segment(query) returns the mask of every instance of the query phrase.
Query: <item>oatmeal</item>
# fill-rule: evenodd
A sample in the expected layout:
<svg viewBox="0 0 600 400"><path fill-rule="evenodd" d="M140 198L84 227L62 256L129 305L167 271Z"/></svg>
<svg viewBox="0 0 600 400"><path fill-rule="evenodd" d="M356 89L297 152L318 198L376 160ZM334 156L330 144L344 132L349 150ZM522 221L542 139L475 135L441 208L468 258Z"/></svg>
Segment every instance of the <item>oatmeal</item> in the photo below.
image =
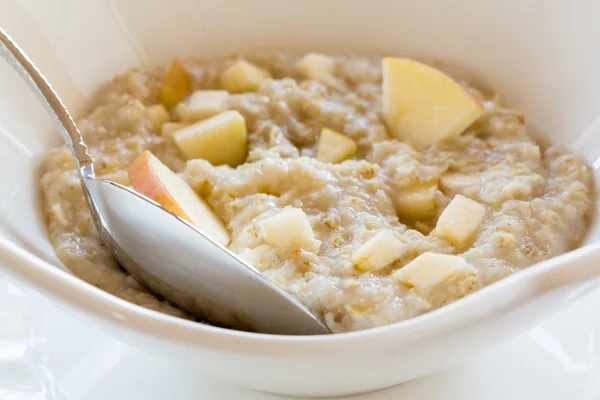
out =
<svg viewBox="0 0 600 400"><path fill-rule="evenodd" d="M565 148L543 144L531 135L521 114L502 105L498 97L460 80L468 96L455 92L458 110L438 111L419 126L413 118L389 113L400 108L395 94L386 93L385 85L396 78L384 76L380 60L357 57L271 53L209 62L187 62L178 68L189 77L188 82L170 74L171 90L165 91L165 71L151 68L132 69L103 88L92 107L77 123L91 150L97 175L130 185L127 169L147 149L178 174L206 201L226 231L228 247L323 318L333 332L361 330L408 319L447 304L530 265L576 248L585 236L593 204L593 176L588 164ZM51 240L61 261L79 277L105 291L142 306L190 319L186 313L150 294L115 263L101 242L91 220L68 149L61 147L50 150L43 161L41 184ZM445 136L439 138L440 127L452 126Z"/></svg>

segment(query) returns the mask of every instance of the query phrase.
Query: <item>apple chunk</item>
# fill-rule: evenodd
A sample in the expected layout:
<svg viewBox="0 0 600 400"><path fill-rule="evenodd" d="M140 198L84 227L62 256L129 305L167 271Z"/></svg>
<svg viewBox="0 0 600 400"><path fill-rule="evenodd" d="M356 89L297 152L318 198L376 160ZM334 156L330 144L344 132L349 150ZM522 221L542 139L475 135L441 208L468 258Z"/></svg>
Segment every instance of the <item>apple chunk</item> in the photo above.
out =
<svg viewBox="0 0 600 400"><path fill-rule="evenodd" d="M156 104L151 106L146 109L146 114L150 121L151 121L156 132L159 132L164 123L168 122L170 118L169 114L167 110L163 104Z"/></svg>
<svg viewBox="0 0 600 400"><path fill-rule="evenodd" d="M438 220L436 227L432 233L433 235L454 243L462 243L467 241L477 230L485 217L486 207L483 205L462 195L456 195L444 210Z"/></svg>
<svg viewBox="0 0 600 400"><path fill-rule="evenodd" d="M383 230L365 243L356 251L352 254L351 259L357 269L365 271L372 270L377 270L383 268L397 259L401 256L404 250L404 246L395 236L390 230Z"/></svg>
<svg viewBox="0 0 600 400"><path fill-rule="evenodd" d="M159 100L166 108L170 109L187 97L191 91L191 80L183 64L176 58L174 58L168 71L161 89L158 95Z"/></svg>
<svg viewBox="0 0 600 400"><path fill-rule="evenodd" d="M354 156L357 150L357 145L355 141L348 137L342 134L327 128L322 128L317 151L317 159L323 162L332 163L338 163Z"/></svg>
<svg viewBox="0 0 600 400"><path fill-rule="evenodd" d="M274 256L273 250L270 246L266 245L261 245L253 249L246 248L242 252L238 253L238 256L249 264L256 269L260 271L264 270L266 267L272 260Z"/></svg>
<svg viewBox="0 0 600 400"><path fill-rule="evenodd" d="M181 121L188 122L195 122L209 117L219 113L224 110L226 100L229 96L229 92L222 90L197 90L191 94L188 100L177 105L175 109L176 112Z"/></svg>
<svg viewBox="0 0 600 400"><path fill-rule="evenodd" d="M225 111L217 115L190 125L174 133L174 139L181 151L187 159L194 159L199 158L204 159L216 166L226 164L234 168L244 162L247 154L247 131L244 117L237 111Z"/></svg>
<svg viewBox="0 0 600 400"><path fill-rule="evenodd" d="M484 108L480 102L466 91L461 85L440 71L417 61L408 59L387 57L383 59L383 100L385 121L392 135L397 139L411 142L419 146L428 146L443 140L458 136L482 114Z"/></svg>
<svg viewBox="0 0 600 400"><path fill-rule="evenodd" d="M452 282L467 277L476 275L477 271L466 262L464 258L458 256L426 252L420 255L402 268L394 273L394 277L398 282L422 291L427 291L444 282Z"/></svg>
<svg viewBox="0 0 600 400"><path fill-rule="evenodd" d="M162 163L158 158L148 151L144 151L130 165L128 171L129 180L136 191L155 201L170 211L196 226L210 238L223 245L227 245L230 240L229 234L223 223L214 213L208 204L179 176Z"/></svg>
<svg viewBox="0 0 600 400"><path fill-rule="evenodd" d="M413 189L402 191L395 197L396 210L401 217L411 220L422 220L431 218L435 216L436 209L435 198L435 194L437 190L437 183L434 183L421 186Z"/></svg>
<svg viewBox="0 0 600 400"><path fill-rule="evenodd" d="M161 135L166 138L173 139L174 134L178 131L189 125L185 123L169 122L167 122L162 125L161 131Z"/></svg>
<svg viewBox="0 0 600 400"><path fill-rule="evenodd" d="M336 67L336 63L334 58L326 55L315 53L309 53L300 59L297 64L297 67L306 78L315 80L324 75L333 75Z"/></svg>
<svg viewBox="0 0 600 400"><path fill-rule="evenodd" d="M231 93L238 93L251 91L255 91L263 80L269 79L271 76L269 72L250 63L244 60L239 60L228 68L220 75L219 80L220 85L226 90Z"/></svg>
<svg viewBox="0 0 600 400"><path fill-rule="evenodd" d="M303 248L316 254L320 247L320 243L315 237L311 226L307 216L303 210L295 207L287 206L280 212L274 215L261 220L259 224L262 235L266 243L274 247L284 249L288 251L294 251Z"/></svg>
<svg viewBox="0 0 600 400"><path fill-rule="evenodd" d="M479 185L483 182L480 174L470 174L452 173L448 173L443 175L440 180L442 188L448 191L462 191L467 188Z"/></svg>

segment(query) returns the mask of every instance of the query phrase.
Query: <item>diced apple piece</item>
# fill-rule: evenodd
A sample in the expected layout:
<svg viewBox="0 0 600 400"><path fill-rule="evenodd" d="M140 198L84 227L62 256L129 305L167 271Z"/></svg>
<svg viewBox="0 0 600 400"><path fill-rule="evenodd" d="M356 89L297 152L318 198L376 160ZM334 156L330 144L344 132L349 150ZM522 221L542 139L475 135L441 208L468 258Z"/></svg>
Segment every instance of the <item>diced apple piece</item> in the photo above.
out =
<svg viewBox="0 0 600 400"><path fill-rule="evenodd" d="M427 291L444 282L450 282L458 279L476 275L477 271L467 263L465 259L459 256L432 253L427 252L420 255L412 261L394 273L393 276L399 282L422 291Z"/></svg>
<svg viewBox="0 0 600 400"><path fill-rule="evenodd" d="M447 173L442 176L440 180L443 189L449 191L462 191L469 187L478 185L482 183L481 175L475 174Z"/></svg>
<svg viewBox="0 0 600 400"><path fill-rule="evenodd" d="M223 245L227 245L230 239L229 234L223 223L214 213L208 204L178 175L171 170L149 151L145 151L133 161L128 170L129 178L134 189L138 192L157 202L167 209L196 226L210 238Z"/></svg>
<svg viewBox="0 0 600 400"><path fill-rule="evenodd" d="M209 117L219 113L224 109L226 100L230 94L226 91L222 90L200 90L193 92L188 101L180 103L175 107L175 113L181 121L188 122L195 122Z"/></svg>
<svg viewBox="0 0 600 400"><path fill-rule="evenodd" d="M164 123L168 122L170 118L169 114L167 110L163 104L157 104L146 108L146 114L148 118L149 118L153 125L154 130L157 132L160 130Z"/></svg>
<svg viewBox="0 0 600 400"><path fill-rule="evenodd" d="M161 135L166 138L173 138L174 134L178 131L188 126L189 125L185 123L167 122L163 124L161 131Z"/></svg>
<svg viewBox="0 0 600 400"><path fill-rule="evenodd" d="M238 254L238 256L256 269L260 271L264 270L266 266L272 257L272 250L269 246L265 245L261 245L253 249L249 249L247 248Z"/></svg>
<svg viewBox="0 0 600 400"><path fill-rule="evenodd" d="M327 128L322 128L317 151L317 159L323 162L330 163L338 163L355 156L357 149L357 145L355 141L348 137L342 134Z"/></svg>
<svg viewBox="0 0 600 400"><path fill-rule="evenodd" d="M231 93L239 93L243 92L254 91L257 89L261 82L271 77L269 72L250 63L244 60L239 60L224 71L219 78L220 85L226 90Z"/></svg>
<svg viewBox="0 0 600 400"><path fill-rule="evenodd" d="M188 73L182 63L176 58L174 58L169 69L162 87L158 96L159 101L168 109L172 108L188 96L191 91L191 82Z"/></svg>
<svg viewBox="0 0 600 400"><path fill-rule="evenodd" d="M195 121L209 117L219 113L224 109L229 93L223 90L201 90L195 92L192 94L188 103L188 120Z"/></svg>
<svg viewBox="0 0 600 400"><path fill-rule="evenodd" d="M247 132L244 117L237 111L225 111L217 115L188 126L174 133L174 140L186 158L191 159L202 158L216 166L226 164L232 167L236 167L244 162L247 154Z"/></svg>
<svg viewBox="0 0 600 400"><path fill-rule="evenodd" d="M486 210L485 206L460 194L455 196L442 213L439 218L436 227L432 233L436 236L454 243L461 243L465 242L477 231L485 216Z"/></svg>
<svg viewBox="0 0 600 400"><path fill-rule="evenodd" d="M396 203L396 210L400 217L412 220L422 220L431 218L435 216L436 206L434 198L437 190L437 183L424 185L413 189L403 191L398 194L395 199Z"/></svg>
<svg viewBox="0 0 600 400"><path fill-rule="evenodd" d="M336 65L334 58L326 55L315 53L309 53L303 57L298 61L297 66L301 73L308 79L317 79L322 76L327 75L333 75Z"/></svg>
<svg viewBox="0 0 600 400"><path fill-rule="evenodd" d="M266 243L274 247L292 251L302 248L314 253L318 252L321 243L316 239L308 218L303 210L289 206L287 206L282 211L259 222L261 233Z"/></svg>
<svg viewBox="0 0 600 400"><path fill-rule="evenodd" d="M130 181L126 170L120 170L115 172L105 174L100 176L99 178L101 179L108 180L118 183L125 186L131 186Z"/></svg>
<svg viewBox="0 0 600 400"><path fill-rule="evenodd" d="M364 271L381 269L393 262L401 256L404 250L403 244L394 236L393 232L384 229L368 241L352 254L351 259L356 268Z"/></svg>
<svg viewBox="0 0 600 400"><path fill-rule="evenodd" d="M480 102L470 94L458 83L440 71L417 61L408 59L387 57L383 59L383 100L385 121L392 135L397 139L411 142L419 146L427 146L449 138L457 137L482 114L484 108Z"/></svg>
<svg viewBox="0 0 600 400"><path fill-rule="evenodd" d="M173 108L173 112L176 120L183 123L184 122L188 122L187 119L188 119L189 113L188 106L186 101L183 101L179 103Z"/></svg>

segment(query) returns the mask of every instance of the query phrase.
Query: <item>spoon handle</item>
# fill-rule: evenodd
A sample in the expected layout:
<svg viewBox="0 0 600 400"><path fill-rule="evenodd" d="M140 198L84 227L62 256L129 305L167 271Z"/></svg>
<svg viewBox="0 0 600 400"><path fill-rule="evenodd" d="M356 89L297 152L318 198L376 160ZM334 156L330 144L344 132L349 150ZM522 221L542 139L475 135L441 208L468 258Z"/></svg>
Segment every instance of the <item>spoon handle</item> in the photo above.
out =
<svg viewBox="0 0 600 400"><path fill-rule="evenodd" d="M46 108L50 115L55 117L61 133L65 142L72 152L76 163L79 169L86 167L87 173L93 175L93 166L91 157L80 133L78 130L74 121L59 97L47 80L24 52L12 39L1 26L0 29L0 56L12 66L38 97Z"/></svg>

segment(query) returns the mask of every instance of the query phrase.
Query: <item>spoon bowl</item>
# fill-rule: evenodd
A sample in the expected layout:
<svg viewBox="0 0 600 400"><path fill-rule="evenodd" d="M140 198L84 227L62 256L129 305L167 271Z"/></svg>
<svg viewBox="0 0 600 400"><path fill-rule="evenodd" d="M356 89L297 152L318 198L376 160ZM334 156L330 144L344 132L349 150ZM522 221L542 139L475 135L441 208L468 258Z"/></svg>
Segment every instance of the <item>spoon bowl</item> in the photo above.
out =
<svg viewBox="0 0 600 400"><path fill-rule="evenodd" d="M94 205L96 218L101 224L101 237L122 266L136 278L154 292L192 314L202 316L208 320L238 329L267 333L306 335L329 333L324 324L296 299L268 280L226 248L206 236L196 227L147 198L126 187L114 182L84 176L84 184L88 193L88 198Z"/></svg>

